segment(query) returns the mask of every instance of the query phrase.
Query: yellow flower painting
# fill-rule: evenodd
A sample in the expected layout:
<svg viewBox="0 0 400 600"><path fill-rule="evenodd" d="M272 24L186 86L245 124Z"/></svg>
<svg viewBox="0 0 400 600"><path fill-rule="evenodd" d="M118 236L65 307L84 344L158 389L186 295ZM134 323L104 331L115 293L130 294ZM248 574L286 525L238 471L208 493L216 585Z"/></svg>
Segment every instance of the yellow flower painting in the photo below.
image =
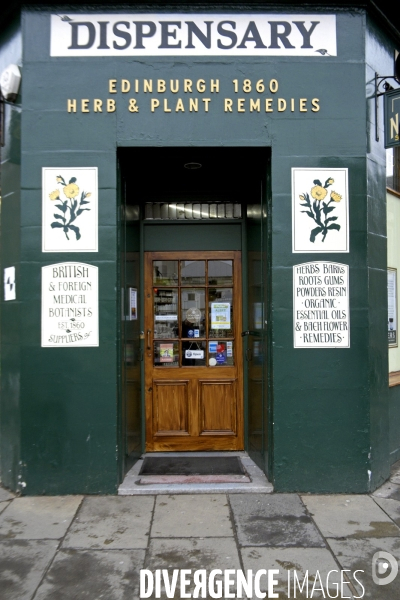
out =
<svg viewBox="0 0 400 600"><path fill-rule="evenodd" d="M298 196L302 202L301 206L307 209L300 212L304 213L314 221L316 225L310 232L310 241L314 243L318 235L321 235L321 241L324 242L329 232L335 230L340 232L341 225L337 223L338 217L331 214L335 209L335 205L331 206L332 202L337 203L342 200L342 195L335 191L331 191L329 200L325 201L328 195L328 189L334 182L333 178L329 177L323 185L320 180L315 179L309 193L304 193Z"/></svg>
<svg viewBox="0 0 400 600"><path fill-rule="evenodd" d="M61 190L57 189L49 194L50 200L60 202L54 206L59 212L54 213L55 221L51 223L52 229L62 229L68 241L70 232L74 233L78 241L81 237L80 229L75 223L79 216L85 211L91 210L87 205L91 203L86 199L91 196L91 192L82 191L80 194L80 189L76 182L77 178L72 176L67 183L61 174L56 177L56 183L60 185L65 199L62 199Z"/></svg>

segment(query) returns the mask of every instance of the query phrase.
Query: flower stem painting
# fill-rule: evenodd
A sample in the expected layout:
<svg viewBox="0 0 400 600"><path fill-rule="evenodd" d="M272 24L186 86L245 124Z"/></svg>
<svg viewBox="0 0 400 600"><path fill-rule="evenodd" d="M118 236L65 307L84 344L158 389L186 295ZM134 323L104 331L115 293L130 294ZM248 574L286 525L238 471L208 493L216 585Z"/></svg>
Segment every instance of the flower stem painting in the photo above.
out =
<svg viewBox="0 0 400 600"><path fill-rule="evenodd" d="M42 212L43 216L42 239L42 252L98 252L98 200L97 167L58 168L50 167L42 170L43 187L42 192Z"/></svg>
<svg viewBox="0 0 400 600"><path fill-rule="evenodd" d="M80 228L73 224L84 211L89 211L91 208L84 206L89 204L89 200L86 200L91 197L91 192L80 191L76 182L78 178L74 177L70 178L68 184L61 175L56 176L57 184L61 184L61 190L57 189L49 194L50 201L58 201L54 208L61 212L54 214L55 221L50 224L53 229L62 229L67 239L70 239L68 234L74 233L78 241L81 237Z"/></svg>
<svg viewBox="0 0 400 600"><path fill-rule="evenodd" d="M308 253L319 252L349 252L348 211L348 168L338 168L324 169L318 168L292 168L292 251Z"/></svg>
<svg viewBox="0 0 400 600"><path fill-rule="evenodd" d="M322 242L324 242L327 235L330 230L335 230L340 231L341 225L333 221L337 221L338 217L330 215L336 206L330 206L332 202L341 202L342 196L336 192L331 191L329 201L324 200L328 193L328 187L334 183L334 179L329 177L323 186L319 179L313 180L314 186L311 188L310 195L306 192L298 197L303 203L300 205L309 209L302 212L308 215L318 226L313 228L310 235L310 240L313 244L317 235L322 234ZM309 199L311 194L313 200Z"/></svg>

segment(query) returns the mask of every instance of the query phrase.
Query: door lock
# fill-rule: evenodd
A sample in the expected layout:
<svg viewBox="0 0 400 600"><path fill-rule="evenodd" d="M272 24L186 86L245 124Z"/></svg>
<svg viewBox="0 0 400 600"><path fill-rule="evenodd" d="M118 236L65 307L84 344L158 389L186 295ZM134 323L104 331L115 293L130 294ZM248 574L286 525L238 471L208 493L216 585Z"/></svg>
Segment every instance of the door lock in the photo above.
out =
<svg viewBox="0 0 400 600"><path fill-rule="evenodd" d="M147 349L149 350L151 349L150 340L151 330L147 330Z"/></svg>

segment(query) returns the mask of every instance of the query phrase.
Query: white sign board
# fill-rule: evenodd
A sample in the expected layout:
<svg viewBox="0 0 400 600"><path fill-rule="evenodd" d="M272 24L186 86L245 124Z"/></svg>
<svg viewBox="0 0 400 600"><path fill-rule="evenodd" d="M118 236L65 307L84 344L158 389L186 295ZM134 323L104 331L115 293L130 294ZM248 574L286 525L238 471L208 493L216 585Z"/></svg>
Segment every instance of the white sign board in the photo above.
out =
<svg viewBox="0 0 400 600"><path fill-rule="evenodd" d="M98 252L98 178L97 167L57 168L42 168L42 252Z"/></svg>
<svg viewBox="0 0 400 600"><path fill-rule="evenodd" d="M42 347L95 347L99 345L99 312L98 289L98 267L83 263L73 262L65 262L42 267Z"/></svg>
<svg viewBox="0 0 400 600"><path fill-rule="evenodd" d="M4 301L16 300L16 292L15 271L15 266L9 267L4 269Z"/></svg>
<svg viewBox="0 0 400 600"><path fill-rule="evenodd" d="M348 185L348 168L292 168L292 253L345 253L349 252L349 234L348 219L349 208Z"/></svg>
<svg viewBox="0 0 400 600"><path fill-rule="evenodd" d="M317 261L300 264L293 266L293 304L294 348L350 348L349 283L349 265L325 261Z"/></svg>
<svg viewBox="0 0 400 600"><path fill-rule="evenodd" d="M314 14L221 14L169 13L155 14L131 13L123 14L113 13L99 14L61 13L51 15L51 36L50 53L52 57L66 56L70 57L131 56L170 56L175 59L184 56L305 56L311 57L336 56L336 15Z"/></svg>

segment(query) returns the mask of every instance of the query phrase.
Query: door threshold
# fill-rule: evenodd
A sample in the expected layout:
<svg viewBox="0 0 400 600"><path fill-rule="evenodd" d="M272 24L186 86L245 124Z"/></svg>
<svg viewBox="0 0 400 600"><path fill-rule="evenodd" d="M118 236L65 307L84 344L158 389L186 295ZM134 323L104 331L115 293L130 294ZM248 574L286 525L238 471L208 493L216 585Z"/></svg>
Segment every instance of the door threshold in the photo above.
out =
<svg viewBox="0 0 400 600"><path fill-rule="evenodd" d="M128 472L124 480L118 489L118 495L147 495L170 494L247 493L273 493L273 487L263 472L245 452L151 452L143 455ZM158 457L182 457L186 456L197 457L203 456L208 457L239 456L242 463L248 475L240 480L222 481L217 482L212 480L212 476L204 476L203 480L190 476L177 478L176 476L163 476L164 483L154 483L152 476L145 476L139 475L145 456Z"/></svg>

